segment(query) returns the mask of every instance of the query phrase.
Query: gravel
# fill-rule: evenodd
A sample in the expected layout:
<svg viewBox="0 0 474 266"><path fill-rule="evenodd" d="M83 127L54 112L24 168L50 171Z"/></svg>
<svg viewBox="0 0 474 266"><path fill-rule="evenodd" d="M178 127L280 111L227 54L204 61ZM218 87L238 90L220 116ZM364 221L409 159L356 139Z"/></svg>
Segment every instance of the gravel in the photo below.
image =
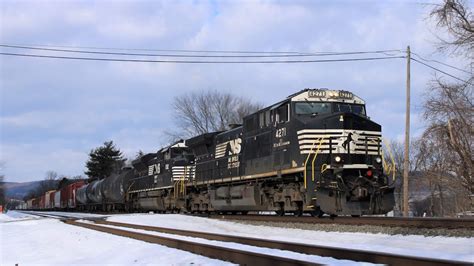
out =
<svg viewBox="0 0 474 266"><path fill-rule="evenodd" d="M245 221L228 219L234 222L245 224L258 225L286 228L291 228L309 230L332 232L354 232L375 233L379 233L391 235L412 235L435 236L460 237L474 237L474 231L467 229L453 229L437 228L433 229L423 228L395 227L382 226L364 225L353 225L331 224L319 224L297 223L272 222L258 221Z"/></svg>

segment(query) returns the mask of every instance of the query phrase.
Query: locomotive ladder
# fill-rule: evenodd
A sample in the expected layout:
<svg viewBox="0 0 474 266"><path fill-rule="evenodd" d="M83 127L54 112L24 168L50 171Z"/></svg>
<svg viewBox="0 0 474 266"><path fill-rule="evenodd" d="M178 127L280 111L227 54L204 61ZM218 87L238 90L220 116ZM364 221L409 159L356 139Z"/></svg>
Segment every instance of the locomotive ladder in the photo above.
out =
<svg viewBox="0 0 474 266"><path fill-rule="evenodd" d="M305 190L307 187L307 174L308 168L307 170L309 160L312 154L314 153L314 157L311 163L311 173L313 183L314 181L314 167L315 161L322 145L324 138L325 137L320 137L322 138L316 138L313 143L311 148L310 152L309 152L304 164L304 184ZM316 153L313 152L316 146L316 142L318 142L319 140L319 143L315 152Z"/></svg>
<svg viewBox="0 0 474 266"><path fill-rule="evenodd" d="M187 177L187 166L184 166L184 174L175 181L174 186L174 197L177 198L185 198L186 196L186 188L185 184Z"/></svg>

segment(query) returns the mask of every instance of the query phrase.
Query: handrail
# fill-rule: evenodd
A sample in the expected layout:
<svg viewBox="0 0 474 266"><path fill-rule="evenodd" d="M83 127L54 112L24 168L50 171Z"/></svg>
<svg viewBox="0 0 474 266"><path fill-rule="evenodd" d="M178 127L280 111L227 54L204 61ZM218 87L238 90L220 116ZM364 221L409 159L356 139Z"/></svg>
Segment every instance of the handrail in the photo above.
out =
<svg viewBox="0 0 474 266"><path fill-rule="evenodd" d="M327 164L322 164L321 167L321 174L325 172L329 167Z"/></svg>
<svg viewBox="0 0 474 266"><path fill-rule="evenodd" d="M318 146L317 150L314 157L312 161L312 180L314 183L314 164L318 154L319 154L320 149L323 141L324 139L325 138L321 138L321 139Z"/></svg>
<svg viewBox="0 0 474 266"><path fill-rule="evenodd" d="M184 169L184 173L183 175L179 177L179 179L175 181L174 186L174 194L175 198L177 198L182 195L182 196L186 196L186 192L185 187L186 187L185 183L187 176L187 166L185 166Z"/></svg>
<svg viewBox="0 0 474 266"><path fill-rule="evenodd" d="M319 139L320 138L316 138L313 143L310 151L308 154L304 164L304 186L306 190L307 186L307 173L306 168L307 170L307 164L311 155L313 150L316 143Z"/></svg>
<svg viewBox="0 0 474 266"><path fill-rule="evenodd" d="M313 151L316 145L316 142L319 141L319 144L317 148L316 154L312 162L312 181L314 181L314 162L319 152L321 146L324 139L324 137L320 137L322 138L316 138L313 143L311 148L310 152L309 152L304 164L304 187L307 188L307 165L310 157L313 153Z"/></svg>

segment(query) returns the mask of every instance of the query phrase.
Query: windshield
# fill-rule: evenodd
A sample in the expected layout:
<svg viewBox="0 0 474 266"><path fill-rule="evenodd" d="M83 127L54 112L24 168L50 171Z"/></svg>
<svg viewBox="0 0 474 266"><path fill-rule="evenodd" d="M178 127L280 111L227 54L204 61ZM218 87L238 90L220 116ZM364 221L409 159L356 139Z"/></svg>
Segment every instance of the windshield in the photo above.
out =
<svg viewBox="0 0 474 266"><path fill-rule="evenodd" d="M330 103L309 102L299 102L295 104L295 113L300 115L309 114L318 114L329 113L331 112Z"/></svg>
<svg viewBox="0 0 474 266"><path fill-rule="evenodd" d="M364 106L362 105L350 104L340 103L336 103L335 106L335 111L338 112L349 112L365 116L366 115Z"/></svg>

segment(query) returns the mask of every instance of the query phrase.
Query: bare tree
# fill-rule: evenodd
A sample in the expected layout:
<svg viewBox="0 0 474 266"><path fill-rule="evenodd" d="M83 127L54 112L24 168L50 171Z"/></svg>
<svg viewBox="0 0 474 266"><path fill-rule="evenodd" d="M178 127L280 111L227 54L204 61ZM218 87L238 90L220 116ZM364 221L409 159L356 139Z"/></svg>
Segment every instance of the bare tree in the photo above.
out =
<svg viewBox="0 0 474 266"><path fill-rule="evenodd" d="M141 150L139 150L136 154L134 159L130 159L132 160L137 159L143 156L144 155L146 154Z"/></svg>
<svg viewBox="0 0 474 266"><path fill-rule="evenodd" d="M82 175L76 175L69 178L72 180L84 180L88 178Z"/></svg>
<svg viewBox="0 0 474 266"><path fill-rule="evenodd" d="M424 108L424 115L430 124L425 133L426 137L436 138L440 141L437 141L438 149L448 154L449 161L446 162L462 181L464 187L474 193L472 177L473 171L473 158L474 143L473 139L474 133L474 109L472 101L473 90L473 86L468 84L447 84L438 81L432 87L432 89L425 101Z"/></svg>
<svg viewBox="0 0 474 266"><path fill-rule="evenodd" d="M384 159L386 163L385 172L390 178L395 178L394 183L395 205L394 209L397 215L401 215L401 206L403 199L403 183L402 181L403 177L404 157L404 146L403 142L395 140L391 140L388 144L384 149ZM410 176L414 175L413 173L417 171L418 167L418 162L417 158L416 147L418 144L418 140L410 142L409 166L409 170ZM411 178L409 186L411 192L420 190L420 186L419 182L415 179Z"/></svg>
<svg viewBox="0 0 474 266"><path fill-rule="evenodd" d="M40 195L50 190L52 190L56 188L58 176L57 172L53 171L49 170L51 171L47 171L45 177L43 181L42 180L39 186L40 193Z"/></svg>
<svg viewBox="0 0 474 266"><path fill-rule="evenodd" d="M48 191L57 189L57 186L59 182L57 172L53 171L47 171L43 180L39 182L38 186L33 189L29 192L25 198L29 199L32 198L38 197L43 195Z"/></svg>
<svg viewBox="0 0 474 266"><path fill-rule="evenodd" d="M419 167L423 183L426 184L430 192L430 204L429 213L433 216L438 216L451 215L457 212L467 210L469 207L468 200L469 190L465 183L465 178L459 175L453 168L453 164L457 159L457 155L451 152L447 152L449 149L449 143L447 133L441 130L426 130L424 134L420 139L417 151L417 159L419 162Z"/></svg>
<svg viewBox="0 0 474 266"><path fill-rule="evenodd" d="M244 117L262 108L262 104L255 103L248 99L243 97L239 97L226 92L210 91L199 91L179 96L174 98L173 107L175 111L176 124L178 128L178 132L167 132L167 134L177 139L195 136L201 134L216 131L222 131L228 129L230 124L241 124Z"/></svg>
<svg viewBox="0 0 474 266"><path fill-rule="evenodd" d="M444 0L442 4L436 5L436 6L429 15L436 20L437 26L445 30L449 33L450 39L438 38L442 41L438 46L439 49L443 51L451 50L457 53L467 55L469 60L472 62L474 58L474 18L472 13L468 7L465 1L459 0Z"/></svg>
<svg viewBox="0 0 474 266"><path fill-rule="evenodd" d="M445 0L440 4L435 6L429 16L437 21L437 26L447 31L448 38L438 38L442 41L438 45L439 51L462 56L463 60L467 58L466 71L469 75L466 82L458 83L449 83L437 77L429 84L429 88L424 100L424 117L428 122L428 126L423 135L422 142L419 148L419 161L425 176L430 182L432 198L439 198L440 209L438 214L443 215L446 209L443 205L445 204L444 198L451 191L457 195L461 194L463 198L459 201L462 209L466 208L463 203L469 202L469 195L474 194L474 188L472 178L473 173L474 127L474 108L472 100L474 75L473 71L474 61L474 16L465 2L461 0ZM434 213L434 204L430 207Z"/></svg>

